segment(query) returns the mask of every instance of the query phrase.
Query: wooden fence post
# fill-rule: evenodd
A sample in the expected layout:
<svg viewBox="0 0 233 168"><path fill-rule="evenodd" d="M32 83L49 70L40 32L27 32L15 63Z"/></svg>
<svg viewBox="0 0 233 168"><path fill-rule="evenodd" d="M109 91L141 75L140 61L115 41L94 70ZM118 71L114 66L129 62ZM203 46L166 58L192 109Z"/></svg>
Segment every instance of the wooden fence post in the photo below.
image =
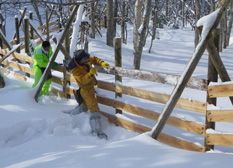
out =
<svg viewBox="0 0 233 168"><path fill-rule="evenodd" d="M29 20L30 19L26 18L24 20L24 29L25 43L25 53L30 56L31 56L30 48L30 44L29 29ZM27 75L25 76L30 77L30 74L28 73L25 74ZM31 64L29 63L28 63L29 65Z"/></svg>
<svg viewBox="0 0 233 168"><path fill-rule="evenodd" d="M49 21L48 10L49 9L45 8L45 12L46 24L46 37L47 35L46 40L49 41Z"/></svg>
<svg viewBox="0 0 233 168"><path fill-rule="evenodd" d="M208 78L207 82L209 86L210 81L211 82L217 82L218 80L218 74L216 69L211 59L211 57L215 57L212 55L211 54L213 53L208 53L210 54L208 60ZM219 54L220 33L220 30L218 29L216 29L214 36L214 41L216 48ZM207 117L208 114L206 112L206 129L215 129L215 122L208 122ZM216 106L217 104L217 99L215 98L210 98L208 92L207 94L207 102L208 104L212 104ZM212 150L214 149L214 145L207 145L207 139L205 135L205 146L207 151Z"/></svg>
<svg viewBox="0 0 233 168"><path fill-rule="evenodd" d="M205 38L201 40L201 41L196 48L190 60L180 78L164 108L159 117L158 121L155 125L152 130L152 137L157 140L164 127L167 121L179 99L188 81L193 73L207 46L211 38L212 31L216 29L222 17L225 12L231 1L232 0L222 0L219 4L218 8L219 12L213 24L207 34Z"/></svg>
<svg viewBox="0 0 233 168"><path fill-rule="evenodd" d="M20 39L19 26L19 21L17 15L15 18L15 22L16 36L16 44L19 44L20 43ZM20 49L19 47L16 51L19 53L20 53Z"/></svg>
<svg viewBox="0 0 233 168"><path fill-rule="evenodd" d="M54 52L46 69L39 83L39 86L36 88L38 89L36 93L34 98L35 98L36 101L38 101L38 98L40 94L42 88L47 78L51 68L52 68L52 64L53 64L62 45L61 43L62 43L65 37L67 32L68 32L69 28L72 23L75 16L79 7L79 5L76 5L68 21L61 37L58 42L58 45Z"/></svg>
<svg viewBox="0 0 233 168"><path fill-rule="evenodd" d="M26 13L27 9L26 7L25 7L21 15L21 17L19 21L19 25L18 23L19 27L20 27L22 23ZM16 32L15 32L12 39L15 39L16 35Z"/></svg>
<svg viewBox="0 0 233 168"><path fill-rule="evenodd" d="M7 40L5 35L4 34L0 28L0 39L2 39L4 43L10 51L11 50L12 50L13 47L12 46ZM21 61L17 59L16 59L20 64L21 62ZM12 54L14 56L15 56L13 52Z"/></svg>
<svg viewBox="0 0 233 168"><path fill-rule="evenodd" d="M65 48L68 54L69 53L70 54L69 50L70 48L70 32L68 32L65 38L64 43ZM72 56L72 55L71 54L71 56Z"/></svg>
<svg viewBox="0 0 233 168"><path fill-rule="evenodd" d="M55 8L55 5L52 5L52 7L50 13L48 17L48 21L50 21L52 17L53 12Z"/></svg>
<svg viewBox="0 0 233 168"><path fill-rule="evenodd" d="M207 49L209 54L210 52L210 56L211 60L215 67L218 73L220 78L223 81L221 82L231 81L231 79L228 73L220 56L218 51L217 50L213 40L211 36L210 39L207 45ZM233 105L233 97L229 97L230 100ZM220 51L220 48L219 49Z"/></svg>
<svg viewBox="0 0 233 168"><path fill-rule="evenodd" d="M29 29L29 20L30 19L26 18L24 20L24 29L25 43L25 53L30 56L31 56L30 49L30 44Z"/></svg>
<svg viewBox="0 0 233 168"><path fill-rule="evenodd" d="M0 48L3 48L3 41L1 37L0 40ZM2 31L2 23L0 23L0 31Z"/></svg>
<svg viewBox="0 0 233 168"><path fill-rule="evenodd" d="M63 60L63 66L64 64L63 71L63 94L67 99L70 98L70 95L66 93L66 89L68 82L66 79L67 70L66 69L67 64L68 66L69 60Z"/></svg>
<svg viewBox="0 0 233 168"><path fill-rule="evenodd" d="M122 67L122 51L121 42L121 38L115 38L114 41L114 46L115 62L115 67ZM115 77L115 82L122 82L122 77L116 74ZM118 93L115 92L115 98L120 97L122 97L122 94ZM122 111L118 109L116 109L116 113L118 113L122 114Z"/></svg>
<svg viewBox="0 0 233 168"><path fill-rule="evenodd" d="M33 39L34 38L34 34L32 26L30 26L30 38ZM29 19L32 20L33 20L33 12L31 10L29 13Z"/></svg>

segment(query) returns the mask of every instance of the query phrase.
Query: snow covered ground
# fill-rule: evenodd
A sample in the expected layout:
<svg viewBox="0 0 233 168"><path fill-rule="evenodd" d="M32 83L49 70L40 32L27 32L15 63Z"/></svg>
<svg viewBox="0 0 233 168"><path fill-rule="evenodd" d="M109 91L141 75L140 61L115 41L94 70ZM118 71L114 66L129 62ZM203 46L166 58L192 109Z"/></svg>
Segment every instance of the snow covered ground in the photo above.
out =
<svg viewBox="0 0 233 168"><path fill-rule="evenodd" d="M104 131L109 135L109 140L100 140L90 134L89 118L90 114L86 112L76 116L71 116L61 113L61 110L69 109L73 108L76 104L75 100L60 99L52 95L48 97L43 95L37 104L33 99L35 90L31 89L32 79L27 83L17 80L11 74L5 76L6 83L6 87L0 90L0 168L42 168L46 167L57 168L91 168L96 167L100 168L104 167L121 168L142 168L159 167L163 168L174 167L180 168L195 167L229 167L232 162L233 148L218 147L217 150L206 153L201 153L186 151L174 148L156 141L151 138L146 134L140 135L108 123L107 119L103 117L102 120ZM148 52L150 40L143 51L141 70L145 70L174 74L181 74L185 67L193 52L193 44L194 32L187 28L180 30L165 29L159 30L160 36L160 40L155 40L151 55ZM105 33L102 29L103 36L90 41L89 49L91 54L101 58L112 65L114 65L114 61L113 48L109 47L105 45ZM163 85L150 82L145 82L124 78L122 83L125 85L147 90L170 94L174 86ZM132 26L128 26L129 35L128 44L123 46L123 66L131 69L133 60L132 47ZM136 104L146 108L160 112L163 106L148 101L144 101L125 96L121 99L131 104ZM201 138L186 132L173 129L168 126L163 131L174 135L179 134L178 136L197 143L203 143ZM203 116L176 109L172 115L180 117L192 121L204 123L205 118ZM224 62L231 77L233 77L233 63L232 59L233 47L232 45L221 54ZM182 96L183 97L201 101L205 101L206 97L206 93L202 91L198 91L190 89L186 89ZM207 55L205 54L194 73L193 77L206 78L207 70ZM217 129L232 132L232 123L217 124ZM113 76L101 74L96 77L100 80L113 81ZM220 106L230 106L229 99L222 99L218 102ZM114 95L97 88L98 94L111 97ZM146 120L143 124L153 126L154 122ZM106 111L113 109L101 105L101 110ZM61 63L63 59L61 53L56 61Z"/></svg>

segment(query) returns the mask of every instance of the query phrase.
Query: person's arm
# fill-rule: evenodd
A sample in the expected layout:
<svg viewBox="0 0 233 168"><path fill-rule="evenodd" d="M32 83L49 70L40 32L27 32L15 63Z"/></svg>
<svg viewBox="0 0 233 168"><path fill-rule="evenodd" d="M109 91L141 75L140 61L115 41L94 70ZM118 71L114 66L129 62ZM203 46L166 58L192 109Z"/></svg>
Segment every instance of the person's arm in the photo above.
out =
<svg viewBox="0 0 233 168"><path fill-rule="evenodd" d="M102 62L105 62L99 58L94 56L90 56L90 64L99 65L101 65Z"/></svg>
<svg viewBox="0 0 233 168"><path fill-rule="evenodd" d="M91 56L90 59L90 61L91 59L90 64L99 65L103 66L101 67L108 68L109 66L110 65L99 58L97 57Z"/></svg>
<svg viewBox="0 0 233 168"><path fill-rule="evenodd" d="M85 74L78 70L78 69L75 68L71 70L71 72L77 83L78 83L83 86L92 84L96 83L95 80L96 79L92 77L94 76L89 73Z"/></svg>

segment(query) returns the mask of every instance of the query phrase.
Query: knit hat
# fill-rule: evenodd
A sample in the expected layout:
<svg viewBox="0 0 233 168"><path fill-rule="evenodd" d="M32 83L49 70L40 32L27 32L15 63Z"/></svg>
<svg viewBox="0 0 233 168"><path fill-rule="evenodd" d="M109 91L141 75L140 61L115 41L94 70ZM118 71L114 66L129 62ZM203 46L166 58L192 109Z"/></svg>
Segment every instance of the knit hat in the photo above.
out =
<svg viewBox="0 0 233 168"><path fill-rule="evenodd" d="M90 55L83 50L78 50L74 52L74 57L76 61L79 61L83 59L89 59Z"/></svg>

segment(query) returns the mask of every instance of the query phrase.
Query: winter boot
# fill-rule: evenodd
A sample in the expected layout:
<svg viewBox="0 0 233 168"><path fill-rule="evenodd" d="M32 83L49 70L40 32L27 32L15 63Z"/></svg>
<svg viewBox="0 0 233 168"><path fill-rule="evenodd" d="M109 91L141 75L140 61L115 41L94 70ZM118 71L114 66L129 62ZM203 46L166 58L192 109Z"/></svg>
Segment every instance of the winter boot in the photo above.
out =
<svg viewBox="0 0 233 168"><path fill-rule="evenodd" d="M99 112L94 112L93 114L92 112L90 119L90 124L92 129L92 133L95 137L96 135L101 139L106 139L107 141L107 137L108 138L106 134L102 132L101 123L100 119L101 117Z"/></svg>
<svg viewBox="0 0 233 168"><path fill-rule="evenodd" d="M79 114L83 112L87 112L88 111L87 107L85 103L83 103L79 106L76 106L74 109L66 111L63 111L63 112L71 115L75 115Z"/></svg>

